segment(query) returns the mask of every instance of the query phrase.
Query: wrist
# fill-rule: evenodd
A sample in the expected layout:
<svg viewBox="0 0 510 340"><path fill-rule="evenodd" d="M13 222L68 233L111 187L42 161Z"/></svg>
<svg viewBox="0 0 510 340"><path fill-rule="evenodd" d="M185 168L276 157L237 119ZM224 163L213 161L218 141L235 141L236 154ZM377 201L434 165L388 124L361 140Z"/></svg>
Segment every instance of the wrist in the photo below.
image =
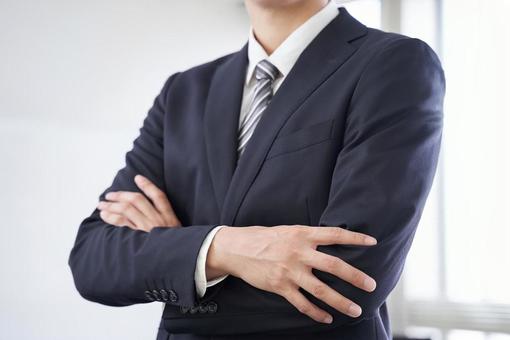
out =
<svg viewBox="0 0 510 340"><path fill-rule="evenodd" d="M207 254L206 263L206 271L207 281L228 274L233 274L229 271L228 260L228 256L225 255L226 244L229 244L231 237L231 228L234 227L226 226L222 226L216 233L211 243Z"/></svg>
<svg viewBox="0 0 510 340"><path fill-rule="evenodd" d="M229 274L237 277L241 277L242 266L246 266L247 255L246 253L250 244L249 239L254 240L254 235L247 235L254 232L261 227L241 227L225 226L217 232L210 246L207 258L207 270L211 272L211 277L214 275L219 276Z"/></svg>

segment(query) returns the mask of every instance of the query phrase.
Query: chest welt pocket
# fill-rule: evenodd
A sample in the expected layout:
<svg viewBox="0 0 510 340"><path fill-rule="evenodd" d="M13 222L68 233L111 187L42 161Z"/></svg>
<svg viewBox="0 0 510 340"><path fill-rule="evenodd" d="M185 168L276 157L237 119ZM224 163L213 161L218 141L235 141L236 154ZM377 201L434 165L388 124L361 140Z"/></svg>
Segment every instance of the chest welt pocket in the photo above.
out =
<svg viewBox="0 0 510 340"><path fill-rule="evenodd" d="M266 160L284 154L300 150L325 141L331 139L332 135L334 118L323 122L317 123L283 135L276 138L267 156Z"/></svg>

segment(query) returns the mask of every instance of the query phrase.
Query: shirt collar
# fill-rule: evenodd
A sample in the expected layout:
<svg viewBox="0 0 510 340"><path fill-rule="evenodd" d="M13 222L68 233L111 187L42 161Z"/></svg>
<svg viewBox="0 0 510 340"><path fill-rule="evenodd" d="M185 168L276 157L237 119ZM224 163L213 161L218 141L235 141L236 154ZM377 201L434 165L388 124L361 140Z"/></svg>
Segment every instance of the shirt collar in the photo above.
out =
<svg viewBox="0 0 510 340"><path fill-rule="evenodd" d="M289 35L269 56L264 49L256 39L253 32L253 27L250 26L248 44L248 55L249 63L245 83L248 84L252 77L255 67L259 61L266 59L276 66L284 77L289 73L299 56L309 44L329 22L339 14L338 9L333 0L329 0L326 6L325 6L315 14L309 18Z"/></svg>

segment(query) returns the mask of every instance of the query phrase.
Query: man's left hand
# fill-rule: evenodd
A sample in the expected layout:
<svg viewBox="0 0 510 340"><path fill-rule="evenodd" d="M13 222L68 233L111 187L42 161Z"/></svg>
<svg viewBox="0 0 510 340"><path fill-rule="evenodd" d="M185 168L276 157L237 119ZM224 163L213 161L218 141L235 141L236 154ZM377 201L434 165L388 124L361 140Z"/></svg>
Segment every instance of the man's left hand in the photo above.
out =
<svg viewBox="0 0 510 340"><path fill-rule="evenodd" d="M145 195L150 198L150 202L141 192L118 191L106 193L105 198L109 201L101 201L96 207L101 210L100 215L103 220L108 223L119 227L124 226L134 229L148 232L157 226L176 227L180 227L181 223L177 217L165 193L147 178L141 175L136 175L134 179L137 185Z"/></svg>

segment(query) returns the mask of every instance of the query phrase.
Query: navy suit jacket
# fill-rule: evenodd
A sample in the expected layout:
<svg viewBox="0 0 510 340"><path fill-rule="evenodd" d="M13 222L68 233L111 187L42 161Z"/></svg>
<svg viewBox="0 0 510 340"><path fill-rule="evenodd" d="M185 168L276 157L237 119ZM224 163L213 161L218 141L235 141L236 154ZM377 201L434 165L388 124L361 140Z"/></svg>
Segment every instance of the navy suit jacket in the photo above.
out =
<svg viewBox="0 0 510 340"><path fill-rule="evenodd" d="M159 300L165 303L157 339L318 339L387 339L391 337L385 300L398 281L434 176L440 146L443 118L444 74L437 56L426 43L419 40L366 27L355 19L342 7L338 14L304 50L265 111L239 162L236 158L238 120L247 63L247 43L238 51L169 76L143 122L139 135L126 155L126 165L118 171L111 185L99 197L102 201L107 191L140 191L132 180L137 173L145 175L166 193L183 225L179 228L156 227L149 233L110 225L101 220L97 208L81 222L69 262L77 289L84 298L107 305L122 306ZM367 293L329 274L313 270L317 277L362 307L362 316L354 318L341 314L305 292L312 301L332 313L335 321L330 325L317 323L298 311L281 296L258 289L233 276L208 289L204 298L198 298L195 291L194 275L197 253L207 233L218 224L238 226L293 224L342 227L375 236L379 243L374 247L319 246L318 250L338 257L372 276L379 284L374 292Z"/></svg>

